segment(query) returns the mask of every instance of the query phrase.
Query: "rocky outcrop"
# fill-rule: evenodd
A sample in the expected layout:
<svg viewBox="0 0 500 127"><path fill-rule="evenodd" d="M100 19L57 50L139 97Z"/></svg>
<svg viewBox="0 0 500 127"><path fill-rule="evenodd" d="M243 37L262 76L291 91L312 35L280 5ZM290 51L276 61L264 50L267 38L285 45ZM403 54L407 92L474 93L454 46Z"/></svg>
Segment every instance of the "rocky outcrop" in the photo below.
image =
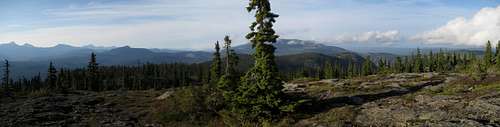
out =
<svg viewBox="0 0 500 127"><path fill-rule="evenodd" d="M318 106L314 108L325 108L310 118L299 121L297 126L395 126L435 127L433 126L446 127L468 126L489 127L500 127L500 91L490 90L479 92L474 92L478 84L472 84L456 86L458 84L465 84L459 79L466 79L469 77L459 74L447 74L427 73L423 74L397 74L382 76L371 76L320 84L309 83L304 89L313 89L316 91L323 91L315 97L322 106ZM463 90L453 91L457 88L463 88ZM318 88L327 90L317 90Z"/></svg>
<svg viewBox="0 0 500 127"><path fill-rule="evenodd" d="M145 120L150 110L149 107L153 101L153 96L158 96L154 93L138 92L131 94L124 93L119 91L98 93L80 91L68 94L53 94L49 96L21 99L11 103L2 104L0 107L0 126L84 126L108 126L117 127L150 126L158 126L158 124L150 123L152 121Z"/></svg>

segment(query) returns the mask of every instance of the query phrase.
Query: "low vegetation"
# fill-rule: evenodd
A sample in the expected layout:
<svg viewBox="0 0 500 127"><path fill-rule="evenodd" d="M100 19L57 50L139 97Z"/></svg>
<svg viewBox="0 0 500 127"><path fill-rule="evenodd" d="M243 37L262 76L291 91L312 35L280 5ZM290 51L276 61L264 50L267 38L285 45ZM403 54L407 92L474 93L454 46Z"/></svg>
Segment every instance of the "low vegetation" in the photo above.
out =
<svg viewBox="0 0 500 127"><path fill-rule="evenodd" d="M136 126L142 125L161 126L235 126L251 127L258 126L416 126L500 125L500 107L497 103L500 89L500 81L498 75L500 68L500 42L494 54L492 50L491 43L487 43L485 55L479 58L476 54L444 51L424 53L417 49L415 55L399 57L392 61L381 58L376 65L370 57L365 58L362 64L355 64L353 60L346 65L330 61L311 68L301 68L281 74L275 61L275 48L272 44L279 37L272 28L278 15L271 12L270 0L250 0L247 10L255 14L255 21L250 26L251 31L247 36L255 50L253 55L254 65L244 72L237 68L239 61L238 55L232 50L229 36L224 37L223 51L217 41L214 56L210 67L199 64L146 64L134 67L124 66L98 66L96 55L92 52L88 66L84 69L57 69L50 63L47 77L43 79L39 76L14 81L10 78L9 61L5 60L1 102L7 103L0 106L3 110L0 115L1 120L9 126L17 126L42 124L53 125L79 125L78 121L88 122L82 125L113 125ZM155 99L160 90L170 89L163 99ZM131 96L127 90L149 90L152 94L142 91L130 91ZM466 117L451 111L471 115ZM17 105L33 111L16 108ZM30 102L24 106L21 101ZM74 118L66 114L80 116ZM23 118L18 121L11 118ZM119 115L128 116L122 119ZM20 115L12 112L20 111ZM40 106L44 111L39 111Z"/></svg>

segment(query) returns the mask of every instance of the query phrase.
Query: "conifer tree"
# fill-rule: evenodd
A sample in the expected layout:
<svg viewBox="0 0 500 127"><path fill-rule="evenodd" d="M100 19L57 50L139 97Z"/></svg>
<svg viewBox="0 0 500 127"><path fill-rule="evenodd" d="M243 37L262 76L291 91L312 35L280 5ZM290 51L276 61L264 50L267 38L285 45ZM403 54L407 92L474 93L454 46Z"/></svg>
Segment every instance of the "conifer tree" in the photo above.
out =
<svg viewBox="0 0 500 127"><path fill-rule="evenodd" d="M387 64L388 62L382 58L379 58L378 65L378 69L379 73L387 73Z"/></svg>
<svg viewBox="0 0 500 127"><path fill-rule="evenodd" d="M4 72L3 74L2 83L5 91L9 92L11 86L9 85L11 85L10 82L11 78L10 80L10 66L9 61L5 59L3 71Z"/></svg>
<svg viewBox="0 0 500 127"><path fill-rule="evenodd" d="M421 73L424 72L424 67L423 60L422 56L421 51L418 47L417 49L417 53L415 61L414 59L415 65L415 70L417 73Z"/></svg>
<svg viewBox="0 0 500 127"><path fill-rule="evenodd" d="M293 110L293 106L286 104L283 91L282 93L283 86L283 82L279 76L277 65L276 66L274 53L275 47L271 44L276 42L278 37L273 29L273 23L275 23L278 15L271 12L271 5L269 0L250 0L249 5L246 9L250 12L255 11L255 22L252 23L250 27L251 32L246 37L251 42L255 52L253 55L255 62L253 66L242 79L242 83L239 87L236 96L235 111L245 117L254 120L262 118L268 118L279 114L283 111L289 111Z"/></svg>
<svg viewBox="0 0 500 127"><path fill-rule="evenodd" d="M495 55L494 53L495 59L497 55L498 57L499 52L498 48L500 48L500 40L499 40L495 48Z"/></svg>
<svg viewBox="0 0 500 127"><path fill-rule="evenodd" d="M340 64L335 64L334 67L334 72L333 70L334 74L334 78L341 78L345 75L342 74L342 70Z"/></svg>
<svg viewBox="0 0 500 127"><path fill-rule="evenodd" d="M397 56L399 57L396 57L396 60L394 66L394 72L399 73L403 72L404 69L403 68L404 65L403 65L401 57Z"/></svg>
<svg viewBox="0 0 500 127"><path fill-rule="evenodd" d="M368 57L366 59L363 63L362 75L365 76L373 74L372 64L370 56L366 56Z"/></svg>
<svg viewBox="0 0 500 127"><path fill-rule="evenodd" d="M349 63L347 69L347 77L351 78L357 76L354 74L356 74L355 70L356 66L353 61L354 60L349 60Z"/></svg>
<svg viewBox="0 0 500 127"><path fill-rule="evenodd" d="M331 79L336 77L334 75L335 71L335 70L333 66L330 62L326 62L324 66L324 77L327 79Z"/></svg>
<svg viewBox="0 0 500 127"><path fill-rule="evenodd" d="M404 72L409 73L413 72L412 71L412 64L409 57L407 56L405 56L404 59L404 65L403 63L404 67Z"/></svg>
<svg viewBox="0 0 500 127"><path fill-rule="evenodd" d="M221 58L219 42L217 41L215 45L215 51L213 55L213 59L212 61L210 74L211 78L210 79L212 83L217 83L219 80L222 74L222 62Z"/></svg>
<svg viewBox="0 0 500 127"><path fill-rule="evenodd" d="M239 59L236 53L232 48L231 50L231 45L232 41L229 36L225 36L224 40L225 44L224 46L226 53L226 63L225 74L228 75L232 75L236 73L236 67L238 63L238 59Z"/></svg>
<svg viewBox="0 0 500 127"><path fill-rule="evenodd" d="M52 62L50 62L47 76L47 84L48 84L50 89L59 89L56 87L57 77L57 73L56 75L57 71L55 67L54 67Z"/></svg>
<svg viewBox="0 0 500 127"><path fill-rule="evenodd" d="M496 53L495 57L496 55L495 60L497 68L499 68L500 70L500 41L498 41L496 48Z"/></svg>
<svg viewBox="0 0 500 127"><path fill-rule="evenodd" d="M486 48L485 51L485 52L484 56L483 61L486 67L490 67L492 64L493 55L491 43L492 42L488 41L485 48Z"/></svg>
<svg viewBox="0 0 500 127"><path fill-rule="evenodd" d="M87 89L95 91L99 91L100 90L99 78L98 64L96 59L96 55L95 53L91 53L91 57L87 67L87 76L88 80L87 83L88 83L86 87L87 87Z"/></svg>
<svg viewBox="0 0 500 127"><path fill-rule="evenodd" d="M225 61L225 72L223 76L221 77L217 87L221 90L225 100L230 102L233 98L233 94L239 84L239 77L236 72L236 66L238 63L238 58L234 50L232 48L231 50L231 45L232 41L230 40L229 36L225 36L224 41L224 45L226 58Z"/></svg>
<svg viewBox="0 0 500 127"><path fill-rule="evenodd" d="M435 70L435 60L434 55L432 51L432 49L429 53L429 59L428 57L429 60L427 62L429 69L428 71L430 72L434 72Z"/></svg>

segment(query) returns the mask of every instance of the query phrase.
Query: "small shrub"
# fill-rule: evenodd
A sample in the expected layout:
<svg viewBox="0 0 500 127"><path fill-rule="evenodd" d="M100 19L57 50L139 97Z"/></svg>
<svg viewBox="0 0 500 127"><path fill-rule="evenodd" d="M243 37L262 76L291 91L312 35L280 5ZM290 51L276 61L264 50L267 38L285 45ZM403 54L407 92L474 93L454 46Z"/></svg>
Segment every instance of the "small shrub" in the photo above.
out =
<svg viewBox="0 0 500 127"><path fill-rule="evenodd" d="M50 90L46 89L38 89L40 90L36 90L28 93L28 97L33 97L31 98L40 97L50 96L52 92Z"/></svg>
<svg viewBox="0 0 500 127"><path fill-rule="evenodd" d="M201 87L186 87L184 88L180 88L174 92L171 96L160 104L156 109L156 118L161 122L166 125L185 126L202 126L207 125L216 118L216 114L212 111L211 112L205 102L208 95L206 93Z"/></svg>
<svg viewBox="0 0 500 127"><path fill-rule="evenodd" d="M475 86L473 90L471 91L475 92L479 92L492 91L500 91L500 83L493 83L489 84L483 84Z"/></svg>
<svg viewBox="0 0 500 127"><path fill-rule="evenodd" d="M441 93L439 94L446 95L455 95L461 93L463 93L467 91L468 87L467 85L459 84L449 84L447 85L443 88Z"/></svg>

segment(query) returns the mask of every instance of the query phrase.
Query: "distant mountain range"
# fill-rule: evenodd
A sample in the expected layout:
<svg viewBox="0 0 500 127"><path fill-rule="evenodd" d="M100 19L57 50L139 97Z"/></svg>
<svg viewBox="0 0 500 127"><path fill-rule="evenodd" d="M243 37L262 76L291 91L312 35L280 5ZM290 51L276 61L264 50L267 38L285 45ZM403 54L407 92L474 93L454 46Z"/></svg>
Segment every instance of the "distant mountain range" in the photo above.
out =
<svg viewBox="0 0 500 127"><path fill-rule="evenodd" d="M322 44L312 41L306 41L294 39L280 39L273 45L277 48L275 52L278 56L284 55L288 55L304 53L319 53L321 54L334 56L337 54L341 53L352 52L351 51L338 47L334 46L330 46ZM250 54L253 52L252 45L248 43L246 44L234 47L237 53L242 54Z"/></svg>
<svg viewBox="0 0 500 127"><path fill-rule="evenodd" d="M67 45L61 44L51 47L43 48L45 47L33 47L35 46L29 44L19 45L13 42L9 43L3 44L0 45L0 57L3 59L8 59L12 61L33 61L49 59L64 57L70 57L74 55L79 55L90 52L96 51L98 51L93 49L81 47L75 47Z"/></svg>
<svg viewBox="0 0 500 127"><path fill-rule="evenodd" d="M9 59L12 63L12 72L14 77L19 77L23 76L30 77L39 73L43 74L47 71L48 63L52 61L55 63L56 67L75 68L85 67L88 61L91 52L96 52L98 62L101 65L140 65L146 63L200 63L212 60L212 53L205 51L187 51L164 49L133 48L128 46L120 47L98 47L91 45L79 47L61 44L51 47L38 47L28 44L21 45L13 43L0 44L0 59ZM358 53L342 48L318 43L314 41L306 41L294 39L280 39L275 43L277 59L278 64L287 64L280 69L315 66L330 61L334 61L345 64L350 61L359 64L363 62L365 57L369 55L374 59L384 58L393 59L399 55L381 52L372 52L368 53L364 52ZM252 63L250 55L253 51L251 44L244 44L234 47L235 51L242 56L241 63L242 68L250 66ZM459 50L466 53L469 50Z"/></svg>

